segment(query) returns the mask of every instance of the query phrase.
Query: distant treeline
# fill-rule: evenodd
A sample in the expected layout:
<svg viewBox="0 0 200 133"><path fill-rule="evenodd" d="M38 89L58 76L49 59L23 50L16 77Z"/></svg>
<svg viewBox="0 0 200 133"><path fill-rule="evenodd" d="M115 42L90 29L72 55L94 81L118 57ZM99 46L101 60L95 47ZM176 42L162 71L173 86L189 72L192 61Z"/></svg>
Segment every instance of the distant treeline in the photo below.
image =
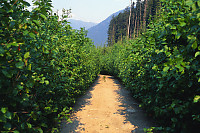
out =
<svg viewBox="0 0 200 133"><path fill-rule="evenodd" d="M160 0L137 0L137 3L133 2L131 6L131 11L129 6L121 13L117 16L113 17L110 23L108 33L108 46L110 46L119 41L120 40L122 40L124 36L127 36L129 38L133 38L138 37L141 32L145 31L148 24L149 24L150 20L155 19L153 18L157 16L161 7L161 3ZM130 23L130 28L129 26ZM129 20L130 18L130 22Z"/></svg>

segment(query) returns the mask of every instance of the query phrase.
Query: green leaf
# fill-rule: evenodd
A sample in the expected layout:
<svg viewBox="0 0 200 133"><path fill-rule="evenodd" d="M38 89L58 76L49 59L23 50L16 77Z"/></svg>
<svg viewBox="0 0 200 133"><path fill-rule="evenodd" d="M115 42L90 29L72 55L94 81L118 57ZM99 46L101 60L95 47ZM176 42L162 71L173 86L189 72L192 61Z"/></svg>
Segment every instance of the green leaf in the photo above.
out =
<svg viewBox="0 0 200 133"><path fill-rule="evenodd" d="M32 128L32 125L30 123L26 123L28 127L28 128Z"/></svg>
<svg viewBox="0 0 200 133"><path fill-rule="evenodd" d="M7 12L9 13L13 13L13 9L11 9Z"/></svg>
<svg viewBox="0 0 200 133"><path fill-rule="evenodd" d="M26 59L30 57L30 52L26 52L24 55L25 60Z"/></svg>
<svg viewBox="0 0 200 133"><path fill-rule="evenodd" d="M200 13L197 13L197 18L200 18Z"/></svg>
<svg viewBox="0 0 200 133"><path fill-rule="evenodd" d="M10 44L10 45L15 46L19 46L19 44L15 42L11 43Z"/></svg>
<svg viewBox="0 0 200 133"><path fill-rule="evenodd" d="M200 55L200 52L199 51L195 53L195 57L198 57L196 56Z"/></svg>
<svg viewBox="0 0 200 133"><path fill-rule="evenodd" d="M39 129L36 129L41 133L43 133L43 131L40 127Z"/></svg>
<svg viewBox="0 0 200 133"><path fill-rule="evenodd" d="M155 65L151 68L156 71L157 71L158 67Z"/></svg>
<svg viewBox="0 0 200 133"><path fill-rule="evenodd" d="M45 21L47 19L45 15L41 14L40 15Z"/></svg>
<svg viewBox="0 0 200 133"><path fill-rule="evenodd" d="M176 26L171 26L170 30L171 29L176 29Z"/></svg>
<svg viewBox="0 0 200 133"><path fill-rule="evenodd" d="M31 63L30 65L29 63L27 71L28 70L32 71L31 70Z"/></svg>
<svg viewBox="0 0 200 133"><path fill-rule="evenodd" d="M19 90L23 90L23 86L19 85L17 85L17 87Z"/></svg>
<svg viewBox="0 0 200 133"><path fill-rule="evenodd" d="M21 61L17 63L16 62L15 66L20 69L23 69L24 65L24 62Z"/></svg>
<svg viewBox="0 0 200 133"><path fill-rule="evenodd" d="M180 22L180 26L183 27L187 24L184 22Z"/></svg>
<svg viewBox="0 0 200 133"><path fill-rule="evenodd" d="M7 109L5 108L1 108L1 112L4 113L6 113Z"/></svg>
<svg viewBox="0 0 200 133"><path fill-rule="evenodd" d="M199 101L200 97L198 94L196 97L195 95L193 102L196 103Z"/></svg>
<svg viewBox="0 0 200 133"><path fill-rule="evenodd" d="M30 32L26 30L26 31L23 32L23 35L26 35Z"/></svg>
<svg viewBox="0 0 200 133"><path fill-rule="evenodd" d="M42 123L41 126L44 127L49 127L44 123Z"/></svg>
<svg viewBox="0 0 200 133"><path fill-rule="evenodd" d="M176 118L171 118L171 121L175 123L178 121Z"/></svg>
<svg viewBox="0 0 200 133"><path fill-rule="evenodd" d="M185 69L179 64L175 65L175 67L179 69L180 73L181 72Z"/></svg>
<svg viewBox="0 0 200 133"><path fill-rule="evenodd" d="M43 78L41 81L40 79L40 83L44 84L43 83L45 82Z"/></svg>
<svg viewBox="0 0 200 133"><path fill-rule="evenodd" d="M168 71L170 67L168 66L167 66L163 68L163 71L166 72Z"/></svg>
<svg viewBox="0 0 200 133"><path fill-rule="evenodd" d="M39 21L35 20L33 20L34 23L39 26L40 25Z"/></svg>
<svg viewBox="0 0 200 133"><path fill-rule="evenodd" d="M195 75L199 76L200 75L200 71Z"/></svg>
<svg viewBox="0 0 200 133"><path fill-rule="evenodd" d="M14 133L20 133L20 132L16 130L14 131L12 132Z"/></svg>
<svg viewBox="0 0 200 133"><path fill-rule="evenodd" d="M183 33L178 32L176 36L177 39L181 39L180 38L182 34Z"/></svg>
<svg viewBox="0 0 200 133"><path fill-rule="evenodd" d="M186 0L186 5L188 6L192 6L193 5L193 1L191 0Z"/></svg>
<svg viewBox="0 0 200 133"><path fill-rule="evenodd" d="M12 114L10 112L6 112L6 115L5 113L6 118L11 119L12 119Z"/></svg>
<svg viewBox="0 0 200 133"><path fill-rule="evenodd" d="M46 85L50 84L49 83L49 81L47 80L45 80Z"/></svg>
<svg viewBox="0 0 200 133"><path fill-rule="evenodd" d="M35 38L35 34L33 33L29 33L29 36L33 38Z"/></svg>
<svg viewBox="0 0 200 133"><path fill-rule="evenodd" d="M177 105L173 103L171 105L172 109L173 108Z"/></svg>
<svg viewBox="0 0 200 133"><path fill-rule="evenodd" d="M192 44L192 48L195 49L197 48L197 41L196 41Z"/></svg>
<svg viewBox="0 0 200 133"><path fill-rule="evenodd" d="M171 27L171 25L172 24L168 23L167 22L166 27Z"/></svg>

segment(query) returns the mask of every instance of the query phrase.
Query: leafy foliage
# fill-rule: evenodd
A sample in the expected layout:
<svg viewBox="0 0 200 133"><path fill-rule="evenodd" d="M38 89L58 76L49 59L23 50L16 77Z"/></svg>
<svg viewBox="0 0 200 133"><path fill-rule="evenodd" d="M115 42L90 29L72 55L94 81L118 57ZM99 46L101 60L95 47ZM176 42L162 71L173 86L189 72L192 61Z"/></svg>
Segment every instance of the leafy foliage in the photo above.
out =
<svg viewBox="0 0 200 133"><path fill-rule="evenodd" d="M178 1L172 0L166 1L162 0L163 8L157 19L150 23L146 32L134 40L123 40L119 42L111 47L95 48L86 36L84 29L78 30L73 30L65 19L68 14L64 9L62 21L59 21L58 15L52 15L51 7L51 0L34 1L35 7L31 12L24 8L30 4L22 0L11 1L9 0L2 0L0 4L1 19L0 28L0 95L1 99L0 104L0 131L5 133L10 132L54 132L58 131L56 126L63 118L67 116L76 98L86 90L96 77L101 69L102 73L108 73L119 77L128 89L132 92L134 97L141 101L141 105L153 116L159 121L161 127L146 129L146 131L161 130L164 132L198 132L200 124L200 65L200 13L200 2L197 0L186 0ZM154 7L150 10L146 11L153 11Z"/></svg>
<svg viewBox="0 0 200 133"><path fill-rule="evenodd" d="M124 40L123 42L119 42L112 47L104 48L103 56L102 60L103 64L103 72L108 72L119 77L128 89L132 92L134 97L141 101L141 106L150 114L156 118L161 126L154 129L155 130L162 130L162 132L179 132L183 133L190 132L198 132L200 124L200 107L199 109L200 102L199 98L200 90L200 58L199 54L200 46L200 14L199 16L200 8L200 2L196 0L184 0L180 1L172 0L167 1L163 1L163 8L159 18L150 23L149 28L142 36L134 40Z"/></svg>
<svg viewBox="0 0 200 133"><path fill-rule="evenodd" d="M9 1L11 0L2 0L0 4L1 20L0 27L0 98L0 132L12 132L16 133L23 132L53 132L58 131L55 126L65 117L67 118L70 108L80 94L83 94L99 73L99 67L96 62L98 62L97 52L91 41L87 38L84 30L73 30L65 19L68 15L64 9L62 21L58 21L58 15L52 15L51 7L51 0L34 1L35 8L30 12L25 8L30 4L23 0Z"/></svg>

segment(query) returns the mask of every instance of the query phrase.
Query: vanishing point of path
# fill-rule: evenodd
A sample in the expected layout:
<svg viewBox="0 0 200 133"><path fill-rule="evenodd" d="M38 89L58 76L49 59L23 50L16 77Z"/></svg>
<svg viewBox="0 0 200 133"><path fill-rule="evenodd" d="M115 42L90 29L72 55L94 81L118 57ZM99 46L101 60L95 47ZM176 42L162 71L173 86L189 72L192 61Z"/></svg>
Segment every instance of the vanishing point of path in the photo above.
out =
<svg viewBox="0 0 200 133"><path fill-rule="evenodd" d="M114 79L114 77L106 75L100 75L97 80L91 88L85 95L78 99L74 108L74 112L72 114L70 118L72 123L63 122L62 129L61 133L143 133L143 128L148 128L154 125L145 117L144 113L138 106L135 100L131 97L130 92L124 89L120 84L118 80Z"/></svg>

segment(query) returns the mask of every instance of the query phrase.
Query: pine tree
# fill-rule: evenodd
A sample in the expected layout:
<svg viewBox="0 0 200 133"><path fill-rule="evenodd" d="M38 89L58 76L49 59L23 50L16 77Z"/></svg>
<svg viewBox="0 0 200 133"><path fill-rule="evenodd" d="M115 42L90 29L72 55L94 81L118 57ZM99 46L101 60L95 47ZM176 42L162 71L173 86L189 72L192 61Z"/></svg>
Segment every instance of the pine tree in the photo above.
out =
<svg viewBox="0 0 200 133"><path fill-rule="evenodd" d="M122 41L123 37L131 38L132 35L134 39L135 38L139 36L141 32L144 32L147 27L150 20L148 19L154 19L156 15L159 15L161 4L160 0L137 0L135 8L135 3L133 2L130 8L126 8L121 14L120 12L118 16L113 17L110 23L108 33L108 46L112 45L118 41Z"/></svg>

